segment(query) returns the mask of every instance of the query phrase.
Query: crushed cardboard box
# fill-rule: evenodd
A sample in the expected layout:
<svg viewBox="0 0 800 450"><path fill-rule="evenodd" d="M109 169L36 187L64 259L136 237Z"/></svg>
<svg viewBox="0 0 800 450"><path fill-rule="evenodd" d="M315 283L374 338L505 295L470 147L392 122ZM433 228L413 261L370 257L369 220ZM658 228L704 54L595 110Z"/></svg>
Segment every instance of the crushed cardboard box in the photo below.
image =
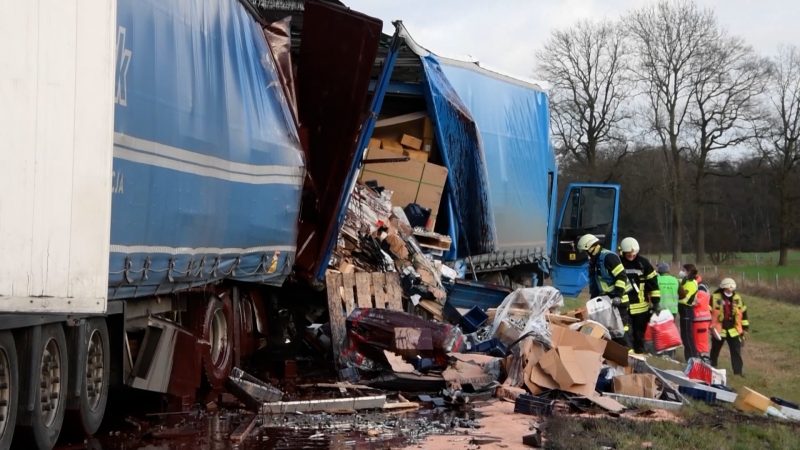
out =
<svg viewBox="0 0 800 450"><path fill-rule="evenodd" d="M618 394L654 399L659 397L661 392L658 386L655 375L649 374L636 373L613 377L614 392Z"/></svg>

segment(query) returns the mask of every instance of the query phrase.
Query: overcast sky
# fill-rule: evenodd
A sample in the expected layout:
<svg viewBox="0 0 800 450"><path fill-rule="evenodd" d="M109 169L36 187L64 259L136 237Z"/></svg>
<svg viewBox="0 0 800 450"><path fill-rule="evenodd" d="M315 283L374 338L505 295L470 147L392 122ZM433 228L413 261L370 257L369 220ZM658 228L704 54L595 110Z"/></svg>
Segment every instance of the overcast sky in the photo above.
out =
<svg viewBox="0 0 800 450"><path fill-rule="evenodd" d="M535 51L539 50L553 29L566 27L581 18L602 18L615 19L631 9L651 2L641 0L504 0L500 1L454 0L342 0L350 8L384 20L384 33L393 33L392 21L400 18L416 41L433 52L445 56L476 59L486 66L525 78L534 78ZM723 27L744 38L758 51L765 55L772 54L780 43L800 44L800 0L697 0L700 6L713 9Z"/></svg>

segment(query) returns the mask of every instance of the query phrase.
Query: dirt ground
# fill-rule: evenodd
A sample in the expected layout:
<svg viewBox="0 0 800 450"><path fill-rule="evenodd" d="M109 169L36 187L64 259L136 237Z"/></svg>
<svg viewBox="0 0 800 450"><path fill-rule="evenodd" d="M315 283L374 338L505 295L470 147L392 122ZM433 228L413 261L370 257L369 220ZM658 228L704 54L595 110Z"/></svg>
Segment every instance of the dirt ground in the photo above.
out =
<svg viewBox="0 0 800 450"><path fill-rule="evenodd" d="M498 449L513 450L530 448L522 443L522 436L532 433L533 426L538 422L536 417L514 413L514 404L506 401L492 401L475 409L478 426L472 429L465 430L461 433L453 435L430 435L420 442L406 447L407 448L419 448L433 450L471 449L481 449L491 450Z"/></svg>

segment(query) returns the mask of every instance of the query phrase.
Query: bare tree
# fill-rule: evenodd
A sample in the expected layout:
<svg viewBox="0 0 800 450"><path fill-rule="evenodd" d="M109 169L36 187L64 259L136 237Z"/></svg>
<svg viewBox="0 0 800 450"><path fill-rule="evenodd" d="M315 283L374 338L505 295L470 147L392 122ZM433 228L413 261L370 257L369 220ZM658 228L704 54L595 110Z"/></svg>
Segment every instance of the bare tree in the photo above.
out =
<svg viewBox="0 0 800 450"><path fill-rule="evenodd" d="M688 156L695 169L692 185L694 190L695 214L695 247L696 263L705 262L705 206L710 203L704 194L703 181L713 165L709 158L712 153L742 144L753 137L752 129L749 125L757 110L757 97L763 90L768 64L756 55L752 48L746 45L742 39L721 34L710 42L701 51L703 66L696 71L687 131L693 134Z"/></svg>
<svg viewBox="0 0 800 450"><path fill-rule="evenodd" d="M781 48L772 63L770 76L765 94L765 109L766 117L757 128L758 133L757 146L765 161L775 174L774 180L779 196L779 267L787 264L788 249L793 228L791 205L800 198L797 194L797 186L792 182L800 164L800 51L797 46L787 46Z"/></svg>
<svg viewBox="0 0 800 450"><path fill-rule="evenodd" d="M554 31L542 50L537 53L539 74L553 84L550 95L552 132L560 151L586 167L591 174L596 172L600 147L605 144L621 141L620 124L625 118L624 105L630 94L630 89L625 86L627 67L627 61L624 35L619 26L610 22L597 22L583 21L567 29Z"/></svg>
<svg viewBox="0 0 800 450"><path fill-rule="evenodd" d="M718 27L713 13L708 10L700 10L694 3L686 1L670 2L662 0L656 4L633 11L625 20L632 39L637 60L635 71L647 94L648 109L647 118L651 129L657 136L670 173L668 189L670 193L672 232L672 262L679 262L682 256L683 228L682 217L684 213L682 182L684 178L682 163L687 141L684 128L697 87L698 74L705 66L703 59L705 48L718 37Z"/></svg>

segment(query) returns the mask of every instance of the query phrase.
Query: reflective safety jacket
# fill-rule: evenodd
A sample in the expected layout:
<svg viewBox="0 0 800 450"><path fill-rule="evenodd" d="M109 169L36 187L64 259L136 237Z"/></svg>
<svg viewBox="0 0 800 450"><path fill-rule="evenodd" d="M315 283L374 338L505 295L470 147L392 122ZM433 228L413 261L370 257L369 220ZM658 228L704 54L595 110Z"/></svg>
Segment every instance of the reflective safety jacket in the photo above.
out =
<svg viewBox="0 0 800 450"><path fill-rule="evenodd" d="M719 333L723 337L737 337L749 328L749 322L747 314L747 308L739 294L735 292L731 297L726 297L720 288L712 294L712 325Z"/></svg>
<svg viewBox="0 0 800 450"><path fill-rule="evenodd" d="M664 274L657 277L661 299L660 303L662 307L669 310L673 315L677 314L678 294L678 282L677 278L669 274Z"/></svg>
<svg viewBox="0 0 800 450"><path fill-rule="evenodd" d="M695 296L698 290L698 282L694 279L688 279L684 278L680 283L679 292L679 304L681 304L689 306L693 306L695 301Z"/></svg>
<svg viewBox="0 0 800 450"><path fill-rule="evenodd" d="M627 292L630 304L630 313L633 315L647 313L650 309L650 305L658 305L660 301L660 292L657 279L657 273L650 262L644 256L638 255L631 261L623 257L622 263L631 286Z"/></svg>
<svg viewBox="0 0 800 450"><path fill-rule="evenodd" d="M589 267L590 293L592 298L602 295L608 295L612 297L619 297L623 303L628 303L628 297L626 293L630 288L624 268L617 254L602 248L599 254L590 256Z"/></svg>

